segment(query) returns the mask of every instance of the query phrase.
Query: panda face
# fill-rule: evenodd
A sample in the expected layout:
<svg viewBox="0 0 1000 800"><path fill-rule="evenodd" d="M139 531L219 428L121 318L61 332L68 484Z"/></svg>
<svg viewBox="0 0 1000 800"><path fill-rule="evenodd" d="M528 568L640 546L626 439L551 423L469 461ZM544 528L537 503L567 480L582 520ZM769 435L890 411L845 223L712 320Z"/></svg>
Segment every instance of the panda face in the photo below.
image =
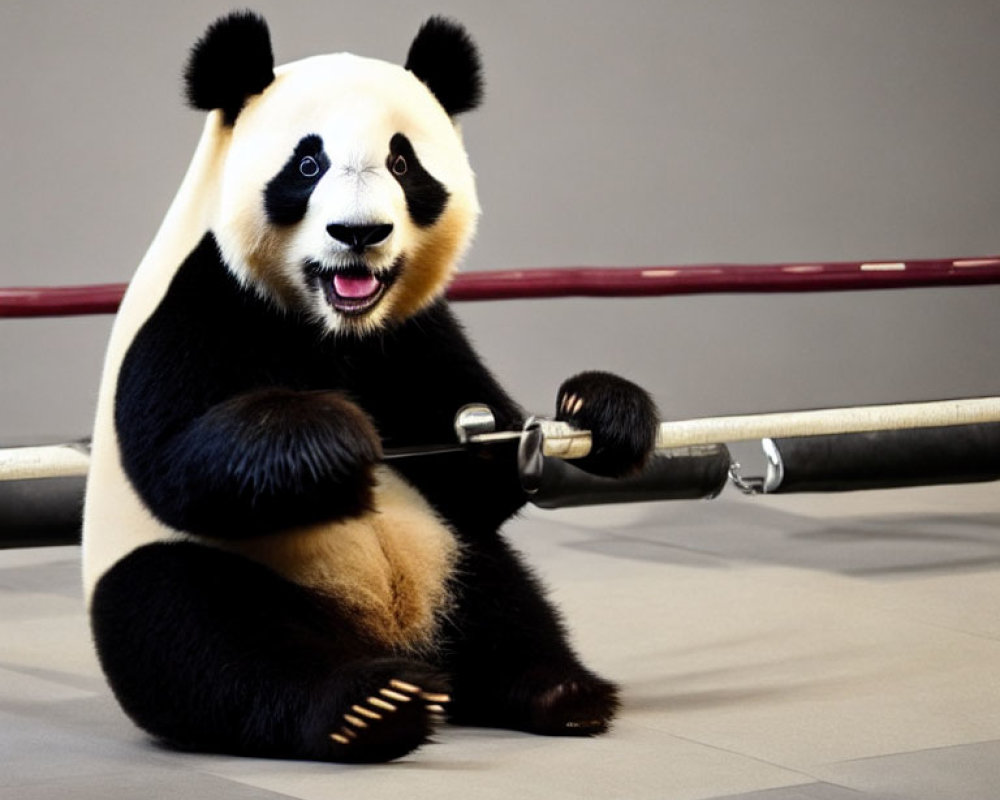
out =
<svg viewBox="0 0 1000 800"><path fill-rule="evenodd" d="M226 264L243 283L284 309L303 311L334 333L367 334L412 315L440 296L472 237L479 211L473 176L455 123L427 87L409 71L385 62L340 54L312 58L278 69L271 85L248 101L234 122L222 178L219 218L214 227Z"/></svg>

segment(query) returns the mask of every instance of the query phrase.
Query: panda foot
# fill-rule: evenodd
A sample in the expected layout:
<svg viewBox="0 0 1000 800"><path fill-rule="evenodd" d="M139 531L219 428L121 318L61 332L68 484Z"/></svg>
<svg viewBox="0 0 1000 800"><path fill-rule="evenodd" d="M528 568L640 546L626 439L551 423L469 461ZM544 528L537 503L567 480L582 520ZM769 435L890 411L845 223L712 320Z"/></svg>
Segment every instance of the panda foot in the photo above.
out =
<svg viewBox="0 0 1000 800"><path fill-rule="evenodd" d="M336 761L359 763L382 762L403 756L428 740L434 728L444 720L445 706L450 700L448 693L398 678L393 678L374 690L364 699L354 704L342 715L340 728L328 735L334 749L331 758Z"/></svg>
<svg viewBox="0 0 1000 800"><path fill-rule="evenodd" d="M614 684L585 671L550 683L537 682L534 688L524 694L524 727L531 732L548 735L577 736L594 736L606 732L619 707L617 688Z"/></svg>
<svg viewBox="0 0 1000 800"><path fill-rule="evenodd" d="M606 732L618 708L617 693L614 686L598 679L590 681L570 680L558 684L532 698L531 723L536 732L550 735L593 736Z"/></svg>

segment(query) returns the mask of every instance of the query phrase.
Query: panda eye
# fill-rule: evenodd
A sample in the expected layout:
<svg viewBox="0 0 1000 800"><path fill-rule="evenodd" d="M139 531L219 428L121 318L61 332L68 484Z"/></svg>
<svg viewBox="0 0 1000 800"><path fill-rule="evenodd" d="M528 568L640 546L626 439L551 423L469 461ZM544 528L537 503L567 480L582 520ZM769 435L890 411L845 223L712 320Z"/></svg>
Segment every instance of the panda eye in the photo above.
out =
<svg viewBox="0 0 1000 800"><path fill-rule="evenodd" d="M314 177L320 172L320 167L316 159L311 156L306 156L301 161L299 165L299 172L305 177Z"/></svg>
<svg viewBox="0 0 1000 800"><path fill-rule="evenodd" d="M405 158L401 155L397 155L391 164L391 170L394 175L399 176L406 174L408 166Z"/></svg>

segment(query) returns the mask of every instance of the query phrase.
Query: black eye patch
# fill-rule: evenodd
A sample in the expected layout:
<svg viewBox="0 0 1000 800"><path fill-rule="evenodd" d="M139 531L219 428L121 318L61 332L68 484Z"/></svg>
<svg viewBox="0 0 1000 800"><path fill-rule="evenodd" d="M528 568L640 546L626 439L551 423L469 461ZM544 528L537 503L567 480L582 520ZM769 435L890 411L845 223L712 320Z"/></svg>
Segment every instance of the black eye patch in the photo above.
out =
<svg viewBox="0 0 1000 800"><path fill-rule="evenodd" d="M275 225L289 225L301 221L305 215L310 197L316 185L330 167L330 161L323 148L323 142L320 136L313 134L301 138L293 153L280 171L266 186L264 192L265 209L269 220Z"/></svg>
<svg viewBox="0 0 1000 800"><path fill-rule="evenodd" d="M428 227L434 224L444 211L449 197L447 189L424 168L419 161L411 143L405 135L398 133L390 139L390 151L386 164L390 172L402 187L410 216L415 224L420 227Z"/></svg>

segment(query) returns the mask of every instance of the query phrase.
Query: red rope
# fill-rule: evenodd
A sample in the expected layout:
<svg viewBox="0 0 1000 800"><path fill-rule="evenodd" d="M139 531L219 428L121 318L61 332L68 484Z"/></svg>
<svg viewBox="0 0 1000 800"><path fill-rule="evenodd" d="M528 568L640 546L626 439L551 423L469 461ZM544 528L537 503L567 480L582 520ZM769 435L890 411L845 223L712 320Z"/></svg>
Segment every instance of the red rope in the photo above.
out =
<svg viewBox="0 0 1000 800"><path fill-rule="evenodd" d="M27 287L0 289L0 317L29 317L66 316L92 314L110 314L116 312L127 284L102 284L100 285L60 287Z"/></svg>
<svg viewBox="0 0 1000 800"><path fill-rule="evenodd" d="M1000 256L978 258L892 262L791 263L767 265L747 265L735 264L673 267L607 268L563 268L469 272L458 275L447 293L451 300L464 301L567 297L630 297L706 293L753 293L855 290L1000 283ZM105 284L92 286L0 288L0 317L36 317L115 313L126 284Z"/></svg>

